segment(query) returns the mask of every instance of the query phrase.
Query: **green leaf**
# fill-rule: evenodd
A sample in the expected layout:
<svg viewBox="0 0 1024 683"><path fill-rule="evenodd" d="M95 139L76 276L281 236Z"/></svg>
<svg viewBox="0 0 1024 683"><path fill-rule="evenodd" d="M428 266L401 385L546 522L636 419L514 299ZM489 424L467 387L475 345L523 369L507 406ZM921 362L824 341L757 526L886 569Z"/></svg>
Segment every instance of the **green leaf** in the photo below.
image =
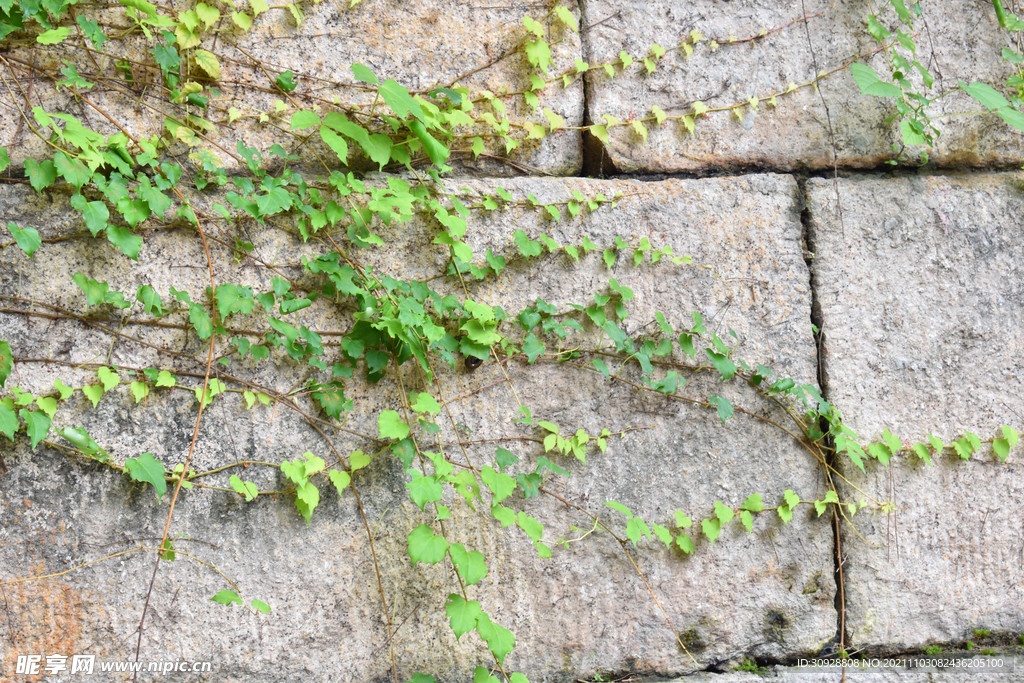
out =
<svg viewBox="0 0 1024 683"><path fill-rule="evenodd" d="M244 603L234 590L223 590L214 595L210 600L223 605L229 605L235 603L242 605L244 605Z"/></svg>
<svg viewBox="0 0 1024 683"><path fill-rule="evenodd" d="M153 484L159 499L166 493L165 467L155 459L151 453L146 452L141 454L138 458L128 458L125 462L125 471L133 480Z"/></svg>
<svg viewBox="0 0 1024 683"><path fill-rule="evenodd" d="M734 410L730 402L725 398L714 395L708 398L709 403L715 406L718 415L723 424L730 418L733 416ZM708 351L709 355L718 355L716 354L712 354Z"/></svg>
<svg viewBox="0 0 1024 683"><path fill-rule="evenodd" d="M137 404L147 397L150 391L148 384L138 381L134 381L130 383L130 388L135 398Z"/></svg>
<svg viewBox="0 0 1024 683"><path fill-rule="evenodd" d="M105 204L100 201L86 202L85 198L80 194L76 194L72 196L70 203L74 209L81 211L87 228L94 237L98 235L100 231L106 228L109 217L109 212Z"/></svg>
<svg viewBox="0 0 1024 683"><path fill-rule="evenodd" d="M408 554L414 565L420 562L428 564L435 564L443 560L448 548L448 541L442 536L436 536L430 526L426 524L421 524L408 535Z"/></svg>
<svg viewBox="0 0 1024 683"><path fill-rule="evenodd" d="M615 501L608 501L604 504L618 511L627 517L627 519L632 519L634 516L632 512L625 506Z"/></svg>
<svg viewBox="0 0 1024 683"><path fill-rule="evenodd" d="M516 480L509 475L495 471L491 466L484 466L481 470L481 479L484 483L491 491L494 497L493 503L496 504L509 497L514 491L516 487Z"/></svg>
<svg viewBox="0 0 1024 683"><path fill-rule="evenodd" d="M56 152L53 158L57 172L71 185L78 189L92 178L92 173L88 167L81 161L77 159L71 159L62 152Z"/></svg>
<svg viewBox="0 0 1024 683"><path fill-rule="evenodd" d="M876 73L868 66L857 63L851 64L851 72L855 81L863 94L878 97L900 97L902 93L901 89L897 86L880 80Z"/></svg>
<svg viewBox="0 0 1024 683"><path fill-rule="evenodd" d="M319 115L312 111L304 110L300 110L292 114L290 125L291 130L298 130L316 126L320 126L321 122Z"/></svg>
<svg viewBox="0 0 1024 683"><path fill-rule="evenodd" d="M34 450L40 441L46 437L49 431L51 423L51 419L42 412L32 411L25 409L20 409L19 414L26 424L26 429L31 441L31 447Z"/></svg>
<svg viewBox="0 0 1024 683"><path fill-rule="evenodd" d="M449 155L449 151L447 147L432 137L420 121L412 121L408 124L410 129L422 143L424 151L433 163L438 166L442 166Z"/></svg>
<svg viewBox="0 0 1024 683"><path fill-rule="evenodd" d="M734 511L730 508L719 501L716 501L714 507L716 516L720 521L723 526L733 519Z"/></svg>
<svg viewBox="0 0 1024 683"><path fill-rule="evenodd" d="M0 172L6 170L9 166L11 162L7 149L4 147L0 146Z"/></svg>
<svg viewBox="0 0 1024 683"><path fill-rule="evenodd" d="M727 356L713 352L709 349L705 349L706 352L715 368L721 373L723 380L729 380L734 376L738 368Z"/></svg>
<svg viewBox="0 0 1024 683"><path fill-rule="evenodd" d="M925 445L918 443L913 446L913 450L916 455L920 458L925 461L928 466L931 466L931 462L930 455Z"/></svg>
<svg viewBox="0 0 1024 683"><path fill-rule="evenodd" d="M514 511L499 504L494 504L491 508L492 516L501 523L503 529L515 524L516 519L516 515Z"/></svg>
<svg viewBox="0 0 1024 683"><path fill-rule="evenodd" d="M378 416L379 431L381 438L399 440L403 439L409 435L409 426L404 422L396 411L390 410L385 410Z"/></svg>
<svg viewBox="0 0 1024 683"><path fill-rule="evenodd" d="M71 34L72 29L66 26L48 30L39 35L36 40L38 44L49 45L58 44L67 38Z"/></svg>
<svg viewBox="0 0 1024 683"><path fill-rule="evenodd" d="M0 433L3 433L9 440L13 442L15 434L19 427L19 423L17 415L12 408L0 402Z"/></svg>
<svg viewBox="0 0 1024 683"><path fill-rule="evenodd" d="M713 546L713 544L720 534L721 530L721 524L720 520L716 518L702 520L701 524L703 532Z"/></svg>
<svg viewBox="0 0 1024 683"><path fill-rule="evenodd" d="M676 537L676 543L682 551L688 554L692 554L695 550L695 547L691 538L687 533L682 533Z"/></svg>
<svg viewBox="0 0 1024 683"><path fill-rule="evenodd" d="M54 163L48 159L41 162L37 162L32 159L26 159L24 163L25 171L29 178L31 186L39 193L45 188L53 184L57 177L57 172Z"/></svg>
<svg viewBox="0 0 1024 683"><path fill-rule="evenodd" d="M330 480L336 487L340 496L345 488L349 486L351 478L348 472L341 470L332 469L328 474Z"/></svg>
<svg viewBox="0 0 1024 683"><path fill-rule="evenodd" d="M477 621L477 630L482 639L487 643L489 649L497 659L499 664L503 663L504 657L513 650L515 643L515 636L507 629L492 622L486 613L481 612Z"/></svg>
<svg viewBox="0 0 1024 683"><path fill-rule="evenodd" d="M416 395L414 391L410 396L411 400L415 396L414 401L411 406L414 411L418 413L429 413L432 415L436 415L440 413L441 407L433 397L429 393L423 392Z"/></svg>
<svg viewBox="0 0 1024 683"><path fill-rule="evenodd" d="M365 454L360 450L355 450L349 457L349 463L351 471L354 472L367 466L372 461L372 456Z"/></svg>
<svg viewBox="0 0 1024 683"><path fill-rule="evenodd" d="M1018 443L1019 439L1018 433L1014 428L1003 425L1002 430L1005 440L1007 441L1010 448L1014 447ZM2 352L2 343L0 343L0 352ZM2 376L0 376L0 385L2 385Z"/></svg>
<svg viewBox="0 0 1024 683"><path fill-rule="evenodd" d="M0 387L3 387L13 368L13 356L11 348L7 341L0 341Z"/></svg>
<svg viewBox="0 0 1024 683"><path fill-rule="evenodd" d="M101 366L97 371L97 375L102 383L105 392L109 391L120 384L120 379L119 375L105 366Z"/></svg>
<svg viewBox="0 0 1024 683"><path fill-rule="evenodd" d="M57 407L57 402L55 398L39 396L35 400L36 405L51 419L54 417Z"/></svg>
<svg viewBox="0 0 1024 683"><path fill-rule="evenodd" d="M798 495L796 495L794 491L788 488L784 493L784 499L785 503L788 507L793 508L797 507L800 503L800 499Z"/></svg>
<svg viewBox="0 0 1024 683"><path fill-rule="evenodd" d="M1001 107L996 113L1007 123L1019 130L1024 131L1024 113L1010 107Z"/></svg>
<svg viewBox="0 0 1024 683"><path fill-rule="evenodd" d="M232 475L229 479L229 484L232 489L244 497L247 503L255 500L258 494L258 490L255 483L241 480L237 475Z"/></svg>
<svg viewBox="0 0 1024 683"><path fill-rule="evenodd" d="M872 457L880 461L883 465L887 465L892 455L889 449L886 445L879 443L874 443L869 445L867 451Z"/></svg>
<svg viewBox="0 0 1024 683"><path fill-rule="evenodd" d="M407 89L392 79L388 79L377 88L380 96L398 117L405 119L410 113L421 121L425 121L424 113L420 105L410 95Z"/></svg>
<svg viewBox="0 0 1024 683"><path fill-rule="evenodd" d="M88 278L80 272L76 272L72 279L83 291L86 294L88 306L97 305L104 302L105 297L109 289L109 285L105 282L101 282Z"/></svg>
<svg viewBox="0 0 1024 683"><path fill-rule="evenodd" d="M454 543L450 545L450 553L459 575L467 585L474 585L478 583L486 576L487 572L484 555L477 551L468 551L462 544Z"/></svg>
<svg viewBox="0 0 1024 683"><path fill-rule="evenodd" d="M496 450L495 459L496 463L502 471L512 465L519 462L519 458L514 454L506 449L499 447Z"/></svg>
<svg viewBox="0 0 1024 683"><path fill-rule="evenodd" d="M142 243L142 238L133 234L127 227L112 225L106 225L106 232L108 240L122 251L125 255L131 259L136 260L140 251Z"/></svg>
<svg viewBox="0 0 1024 683"><path fill-rule="evenodd" d="M746 529L748 534L752 532L753 518L752 514L748 511L742 510L739 517L741 522Z"/></svg>
<svg viewBox="0 0 1024 683"><path fill-rule="evenodd" d="M255 598L252 602L253 609L254 608L261 613L265 614L269 614L271 611L271 607L266 603Z"/></svg>
<svg viewBox="0 0 1024 683"><path fill-rule="evenodd" d="M103 387L97 384L82 386L82 392L93 404L94 408L97 406L104 393Z"/></svg>
<svg viewBox="0 0 1024 683"><path fill-rule="evenodd" d="M220 64L216 56L212 53L205 50L196 50L193 56L197 67L207 75L210 79L217 80L221 79Z"/></svg>
<svg viewBox="0 0 1024 683"><path fill-rule="evenodd" d="M373 72L367 67L360 63L355 63L351 65L351 69L356 80L373 85L376 85L380 82Z"/></svg>
<svg viewBox="0 0 1024 683"><path fill-rule="evenodd" d="M627 522L626 535L627 539L631 541L636 545L641 539L651 535L650 529L644 520L638 517L634 517Z"/></svg>
<svg viewBox="0 0 1024 683"><path fill-rule="evenodd" d="M416 469L410 468L407 472L411 477L411 481L404 484L409 490L411 499L422 511L427 503L440 501L443 496L443 488L436 475L424 476Z"/></svg>
<svg viewBox="0 0 1024 683"><path fill-rule="evenodd" d="M31 258L35 252L41 245L41 239L37 230L33 228L29 228L19 229L16 224L12 222L8 222L7 227L13 236L18 247Z"/></svg>
<svg viewBox="0 0 1024 683"><path fill-rule="evenodd" d="M307 526L310 526L312 514L319 502L319 491L313 483L308 481L296 487L296 508L307 522Z"/></svg>
<svg viewBox="0 0 1024 683"><path fill-rule="evenodd" d="M921 145L928 144L928 138L915 130L910 120L905 119L900 122L900 128L902 137L906 145L910 146L915 145Z"/></svg>
<svg viewBox="0 0 1024 683"><path fill-rule="evenodd" d="M477 620L482 611L479 601L466 601L462 596L453 593L449 595L446 604L446 615L449 619L450 625L458 640L466 633L476 628Z"/></svg>
<svg viewBox="0 0 1024 683"><path fill-rule="evenodd" d="M54 383L54 387L58 390L61 400L67 400L71 396L74 391L74 389L63 384L58 378ZM2 351L0 351L0 356L2 356ZM1 341L0 344L4 344ZM2 385L1 381L0 385Z"/></svg>
<svg viewBox="0 0 1024 683"><path fill-rule="evenodd" d="M579 33L579 27L576 19L568 8L561 6L557 6L555 10L558 17L564 24L574 32Z"/></svg>
<svg viewBox="0 0 1024 683"><path fill-rule="evenodd" d="M84 428L77 428L67 427L60 430L59 434L70 443L87 455L101 462L106 461L109 457L107 452L98 445L90 436Z"/></svg>
<svg viewBox="0 0 1024 683"><path fill-rule="evenodd" d="M165 370L161 370L158 375L155 385L157 387L172 387L176 385L177 379L173 374Z"/></svg>
<svg viewBox="0 0 1024 683"><path fill-rule="evenodd" d="M540 540L543 534L543 526L538 520L522 511L517 514L516 523L535 543Z"/></svg>
<svg viewBox="0 0 1024 683"><path fill-rule="evenodd" d="M755 513L763 511L764 508L761 494L757 493L749 495L740 508L742 510L749 511Z"/></svg>
<svg viewBox="0 0 1024 683"><path fill-rule="evenodd" d="M1009 106L1009 103L1003 95L987 84L980 82L975 82L969 85L960 80L960 87L973 98L987 108L994 110Z"/></svg>
<svg viewBox="0 0 1024 683"><path fill-rule="evenodd" d="M293 92L296 88L298 84L293 81L294 75L291 70L287 70L277 75L275 82L280 89L285 92Z"/></svg>

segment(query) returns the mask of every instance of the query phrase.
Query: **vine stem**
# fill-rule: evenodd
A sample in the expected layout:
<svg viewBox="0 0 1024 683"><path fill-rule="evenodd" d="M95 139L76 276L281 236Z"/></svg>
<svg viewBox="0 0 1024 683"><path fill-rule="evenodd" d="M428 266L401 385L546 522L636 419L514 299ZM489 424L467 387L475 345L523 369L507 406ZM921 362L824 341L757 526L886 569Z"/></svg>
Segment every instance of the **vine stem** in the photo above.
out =
<svg viewBox="0 0 1024 683"><path fill-rule="evenodd" d="M187 476L198 438L201 419L207 401L206 399L214 357L215 342L217 337L216 332L211 330L208 355L202 389L199 396L199 406L189 449L181 474L176 483L167 515L160 548L165 548L175 505L183 483ZM194 208L176 188L175 192L190 210L202 243L208 266L211 296L213 300L211 313L214 330L217 325L216 288L213 263L204 231ZM156 577L163 554L162 550L157 555L147 593L141 618L139 622L135 661L138 662L141 649L141 642L145 620ZM138 669L133 674L133 683L137 681Z"/></svg>
<svg viewBox="0 0 1024 683"><path fill-rule="evenodd" d="M568 507L578 510L590 518L613 537L619 545L644 583L647 589L662 615L668 624L680 646L695 665L699 666L699 664L683 643L671 620L657 599L656 595L626 547L627 541L614 534L599 518L580 506L572 503L541 486L539 490L561 502Z"/></svg>

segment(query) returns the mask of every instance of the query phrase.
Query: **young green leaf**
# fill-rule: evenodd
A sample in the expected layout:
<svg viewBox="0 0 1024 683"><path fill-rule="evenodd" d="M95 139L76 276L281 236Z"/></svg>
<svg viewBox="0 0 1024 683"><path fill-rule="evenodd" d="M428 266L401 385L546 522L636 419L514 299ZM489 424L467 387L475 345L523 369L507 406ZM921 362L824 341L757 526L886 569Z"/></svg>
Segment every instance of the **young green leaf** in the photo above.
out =
<svg viewBox="0 0 1024 683"><path fill-rule="evenodd" d="M244 603L234 590L222 590L214 596L210 598L210 600L223 605L229 605L235 603L242 605L244 605Z"/></svg>
<svg viewBox="0 0 1024 683"><path fill-rule="evenodd" d="M247 503L256 499L258 492L257 486L252 482L243 481L236 475L232 475L229 479L229 484L232 489L244 497Z"/></svg>
<svg viewBox="0 0 1024 683"><path fill-rule="evenodd" d="M425 476L416 469L410 468L407 472L412 480L404 485L409 489L411 499L422 511L427 503L436 502L442 499L443 495L443 488L436 475Z"/></svg>
<svg viewBox="0 0 1024 683"><path fill-rule="evenodd" d="M477 630L480 636L487 644L489 649L497 659L499 664L503 663L505 656L513 650L515 643L515 637L509 630L491 621L486 613L481 612L477 621Z"/></svg>
<svg viewBox="0 0 1024 683"><path fill-rule="evenodd" d="M7 341L0 341L0 387L3 387L13 368L13 356L11 348Z"/></svg>
<svg viewBox="0 0 1024 683"><path fill-rule="evenodd" d="M448 541L442 536L436 536L430 526L426 524L421 524L408 535L408 554L414 565L420 562L428 564L436 564L444 558L448 548Z"/></svg>
<svg viewBox="0 0 1024 683"><path fill-rule="evenodd" d="M404 422L396 411L390 410L386 410L381 412L378 418L380 438L387 439L401 440L409 435L409 426Z"/></svg>
<svg viewBox="0 0 1024 683"><path fill-rule="evenodd" d="M449 595L445 605L446 609L446 615L449 619L450 625L458 640L466 633L476 628L478 616L483 612L478 601L466 601L462 596L453 593Z"/></svg>
<svg viewBox="0 0 1024 683"><path fill-rule="evenodd" d="M467 585L475 585L485 577L487 573L484 555L477 551L468 551L462 544L454 543L450 547L451 556L459 575Z"/></svg>
<svg viewBox="0 0 1024 683"><path fill-rule="evenodd" d="M11 233L20 249L31 258L41 245L41 238L37 230L31 227L20 229L15 223L8 221L7 228Z"/></svg>
<svg viewBox="0 0 1024 683"><path fill-rule="evenodd" d="M721 523L718 518L704 519L701 524L703 532L713 546L721 531Z"/></svg>
<svg viewBox="0 0 1024 683"><path fill-rule="evenodd" d="M337 488L339 495L343 493L344 489L349 486L351 479L349 473L342 470L331 469L328 474L330 480Z"/></svg>
<svg viewBox="0 0 1024 683"><path fill-rule="evenodd" d="M101 462L106 461L109 457L106 451L99 446L89 435L84 428L77 428L67 427L60 430L59 434L77 448L87 455Z"/></svg>
<svg viewBox="0 0 1024 683"><path fill-rule="evenodd" d="M125 471L134 481L147 482L153 485L160 500L166 492L165 470L163 465L155 459L151 453L146 452L141 454L138 458L128 458L125 462Z"/></svg>

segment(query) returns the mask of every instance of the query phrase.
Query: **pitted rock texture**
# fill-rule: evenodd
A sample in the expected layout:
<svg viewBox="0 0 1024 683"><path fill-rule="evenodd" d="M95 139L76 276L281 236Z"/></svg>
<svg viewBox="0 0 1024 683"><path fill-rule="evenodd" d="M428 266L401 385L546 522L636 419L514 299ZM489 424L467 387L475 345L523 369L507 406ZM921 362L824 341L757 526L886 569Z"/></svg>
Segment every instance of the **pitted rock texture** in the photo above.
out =
<svg viewBox="0 0 1024 683"><path fill-rule="evenodd" d="M695 100L713 109L745 104L751 96L760 99L755 112L745 105L738 110L710 113L697 119L693 135L678 121L650 122L646 145L629 125L609 128L609 146L588 145L592 172L713 172L725 169L767 168L781 170L823 169L833 167L871 168L896 156L889 145L902 142L897 125L885 120L897 112L893 100L863 96L845 65L879 48L864 24L871 9L866 3L837 0L782 3L759 0L699 0L695 2L664 0L625 4L606 0L586 0L583 4L584 52L590 65L617 59L621 50L638 60L648 56L652 43L669 49L691 40L690 31L698 31L704 38L687 58L682 50L668 53L650 75L640 61L611 78L600 68L586 72L588 117L599 124L606 113L626 122L651 116L655 104L668 115L688 114ZM923 16L914 26L919 59L935 76L932 96L956 87L957 80L984 82L1001 90L1014 71L1001 55L1010 35L999 27L991 3L960 0L938 4L922 4ZM962 92L937 101L929 110L941 132L930 160L942 166L1011 166L1024 157L1024 135L993 115L940 117L980 109L978 104ZM813 80L816 73L835 72L819 82L820 94L811 86L777 98L777 107L768 103L772 95ZM888 81L890 72L881 53L860 59ZM913 158L924 147L911 147L906 153ZM894 19L891 8L882 23Z"/></svg>
<svg viewBox="0 0 1024 683"><path fill-rule="evenodd" d="M244 460L282 462L308 451L332 461L359 448L377 457L354 477L374 544L383 591L396 625L395 660L401 681L422 670L443 680L469 681L474 667L494 664L475 632L455 640L444 612L445 596L460 591L448 564L411 566L406 535L435 516L411 504L400 463L374 441L379 410L401 408L400 391L429 391L448 403L439 420L443 449L455 463L491 464L497 438L522 459L512 472L533 471L544 430L514 423L520 401L567 433L636 428L580 461L547 454L572 477L550 475L540 497L505 502L545 524L544 540L576 539L594 525L577 505L624 535L625 518L602 503L617 500L651 523L673 525L675 509L698 519L711 516L716 499L735 507L755 491L772 507L787 488L810 500L824 492L816 462L787 435L764 422L739 414L724 426L713 410L636 389L562 362L484 364L474 372L437 363L438 386L408 364L374 385L351 381L345 392L356 404L342 429L311 430L303 415L324 417L303 393L284 396L302 385L306 369L275 353L267 363L235 362L217 372L234 389L257 384L280 400L246 411L239 393L219 395L204 413L193 467L203 472ZM836 635L831 527L803 507L786 527L771 510L754 518L753 534L731 522L713 546L692 529L697 552L689 558L650 539L625 546L695 661L686 656L624 550L608 533L595 532L542 560L520 529L500 527L480 502L475 510L449 497L451 538L485 554L489 574L467 594L517 638L505 670L524 672L531 681L573 681L604 670L676 675L750 655L782 659L816 653ZM639 336L660 310L677 330L689 327L694 309L749 362L768 364L804 383L815 379L815 350L811 332L809 274L802 255L799 189L791 176L757 175L738 178L661 182L516 179L500 181L516 200L567 201L575 189L587 196L623 194L617 204L554 225L536 208L517 206L471 216L467 238L480 258L488 247L511 258L499 279L465 283L472 298L514 314L540 297L565 312L607 290L609 276L635 291L625 329ZM384 680L391 677L385 622L364 521L351 489L339 494L326 480L314 479L322 496L309 528L297 513L289 483L274 470L254 464L199 479L223 488L231 471L276 494L248 504L233 493L209 489L182 492L172 524L176 548L217 566L244 596L271 604L272 614L256 616L208 600L227 585L223 577L184 556L160 566L143 641L143 659L215 661L214 679L239 681ZM0 571L5 579L60 570L159 538L168 508L147 485L42 444L32 453L21 434L15 446L1 445L10 472L0 480ZM170 366L190 389L200 381L208 347L179 328L128 325L116 342L92 320L56 320L0 314L0 338L9 339L19 360L8 384L48 392L57 378L76 388L95 380L91 363L117 364L126 379L131 368ZM85 304L70 275L83 270L123 292L148 283L164 296L172 284L202 298L205 258L195 233L154 231L135 266L103 241L87 237L45 244L32 261L6 250L4 295L35 298L80 314ZM57 411L54 426L83 425L117 462L149 450L170 469L188 453L197 402L191 390L154 389L142 407L123 385L106 394L95 409L79 392ZM68 631L108 659L133 658L136 629L152 568L153 552L144 550L68 574L42 617L53 622L60 599L76 601ZM692 257L693 265L634 263L627 251L608 272L598 251L573 264L560 253L529 261L513 260L512 233L520 228L532 237L549 232L561 244L581 244L584 234L603 249L619 236L635 245L643 237ZM430 244L436 229L419 219L379 231L390 247L357 254L382 275L430 278L446 265L444 247ZM63 196L7 187L2 194L4 211L52 236L74 230ZM255 235L255 253L291 277L303 278L298 259L324 250L269 227ZM714 392L778 421L784 418L739 382L722 383L688 371L684 394L702 400ZM268 288L269 274L218 245L213 251L218 279ZM351 324L350 311L323 298L291 319L325 333ZM14 653L44 646L45 632L34 613L14 612L15 648L3 640L5 668ZM582 316L583 333L570 332L564 348L590 348L601 334ZM497 181L463 180L458 187L490 193ZM438 291L461 291L457 278L430 281ZM636 384L641 373L629 362L619 375ZM97 309L89 316L117 326L111 310ZM163 346L180 355L160 353L140 342ZM19 584L22 598L38 584ZM239 329L259 320L229 321Z"/></svg>
<svg viewBox="0 0 1024 683"><path fill-rule="evenodd" d="M832 182L814 179L808 182L814 281L823 334L823 369L827 394L863 443L880 440L886 427L909 447L934 434L948 446L969 430L984 440L1002 436L1001 425L1021 428L1024 409L1024 290L1020 271L1024 253L1020 224L1024 203L1020 173L840 180L841 220ZM850 646L895 649L969 640L974 628L1015 635L1024 630L1024 537L1019 512L1024 502L1024 471L1018 446L1003 465L987 442L966 463L949 448L932 458L933 467L905 452L891 461L889 470L870 460L865 475L843 456L842 469L850 484L845 493L852 502L868 498L895 503L891 514L860 512L842 538Z"/></svg>

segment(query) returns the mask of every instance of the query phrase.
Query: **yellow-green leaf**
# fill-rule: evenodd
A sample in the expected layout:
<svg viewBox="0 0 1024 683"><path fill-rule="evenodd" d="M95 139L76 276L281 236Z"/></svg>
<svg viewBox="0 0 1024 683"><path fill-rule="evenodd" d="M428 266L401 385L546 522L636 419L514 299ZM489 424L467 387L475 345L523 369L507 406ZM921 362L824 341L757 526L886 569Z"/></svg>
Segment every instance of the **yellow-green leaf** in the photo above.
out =
<svg viewBox="0 0 1024 683"><path fill-rule="evenodd" d="M221 76L219 61L214 54L205 50L196 50L194 56L197 67L213 80L219 80Z"/></svg>

